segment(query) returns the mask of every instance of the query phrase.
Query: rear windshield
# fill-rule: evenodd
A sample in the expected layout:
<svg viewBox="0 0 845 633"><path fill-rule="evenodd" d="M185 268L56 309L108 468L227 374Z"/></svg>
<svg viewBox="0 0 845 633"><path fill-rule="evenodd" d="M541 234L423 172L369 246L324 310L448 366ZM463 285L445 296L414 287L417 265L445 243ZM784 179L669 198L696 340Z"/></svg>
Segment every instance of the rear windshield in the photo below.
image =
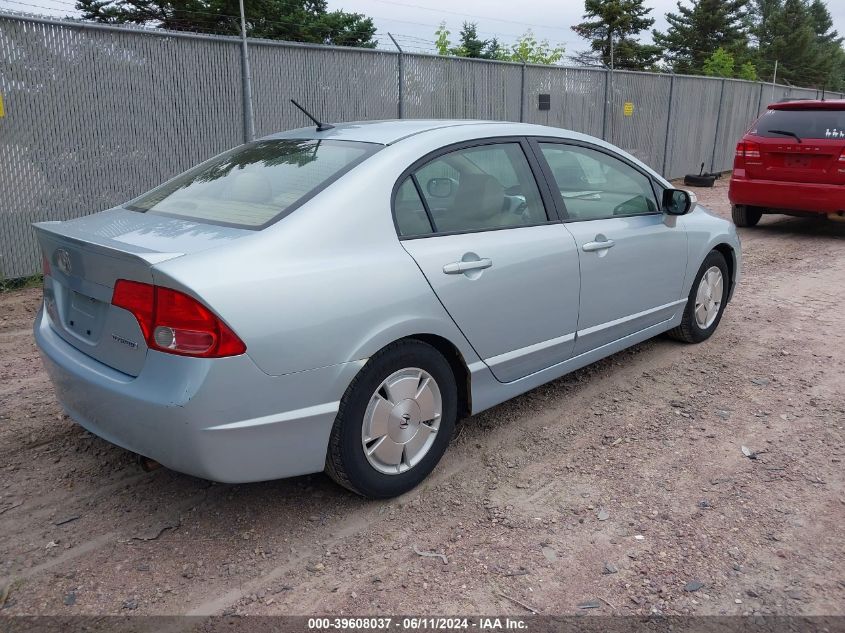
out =
<svg viewBox="0 0 845 633"><path fill-rule="evenodd" d="M218 156L181 175L126 205L128 209L194 220L206 223L255 229L263 228L294 209L381 147L377 144L346 141L286 139L259 141L244 145Z"/></svg>
<svg viewBox="0 0 845 633"><path fill-rule="evenodd" d="M845 139L845 110L767 110L750 130L751 134L767 137L788 138L783 134L773 133L772 129L795 134L800 138L817 139Z"/></svg>

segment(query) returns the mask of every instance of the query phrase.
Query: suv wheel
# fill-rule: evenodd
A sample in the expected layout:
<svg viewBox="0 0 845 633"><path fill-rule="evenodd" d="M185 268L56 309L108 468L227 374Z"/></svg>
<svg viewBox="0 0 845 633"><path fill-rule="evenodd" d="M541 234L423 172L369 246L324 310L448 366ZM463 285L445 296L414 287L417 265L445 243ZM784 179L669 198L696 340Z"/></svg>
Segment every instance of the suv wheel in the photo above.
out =
<svg viewBox="0 0 845 633"><path fill-rule="evenodd" d="M326 462L326 473L339 484L360 495L371 498L387 498L397 496L417 486L436 466L451 440L457 415L457 389L455 379L448 361L432 346L417 340L404 340L390 345L372 357L355 378L342 399L330 439Z"/></svg>
<svg viewBox="0 0 845 633"><path fill-rule="evenodd" d="M750 207L746 205L732 205L732 217L734 224L738 227L751 227L756 225L762 217L762 209L755 207Z"/></svg>

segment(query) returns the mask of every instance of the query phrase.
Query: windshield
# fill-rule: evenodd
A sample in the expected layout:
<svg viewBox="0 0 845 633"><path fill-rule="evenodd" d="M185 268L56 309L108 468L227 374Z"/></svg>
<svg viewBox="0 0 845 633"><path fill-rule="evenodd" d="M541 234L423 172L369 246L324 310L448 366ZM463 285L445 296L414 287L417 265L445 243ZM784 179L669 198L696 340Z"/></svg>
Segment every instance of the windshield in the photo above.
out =
<svg viewBox="0 0 845 633"><path fill-rule="evenodd" d="M845 139L845 109L841 110L767 110L753 126L749 133L760 136L778 138L783 138L787 132L802 139Z"/></svg>
<svg viewBox="0 0 845 633"><path fill-rule="evenodd" d="M127 204L127 208L141 212L147 212L221 225L260 229L277 220L313 196L333 181L380 148L377 144L346 141L285 139L253 142L231 150L206 162Z"/></svg>

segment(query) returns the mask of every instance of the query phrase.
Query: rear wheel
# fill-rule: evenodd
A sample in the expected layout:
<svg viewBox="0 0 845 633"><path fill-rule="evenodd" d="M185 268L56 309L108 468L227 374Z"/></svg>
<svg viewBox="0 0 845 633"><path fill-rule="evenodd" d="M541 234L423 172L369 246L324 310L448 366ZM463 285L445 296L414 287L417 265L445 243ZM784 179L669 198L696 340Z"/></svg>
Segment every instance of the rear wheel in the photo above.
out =
<svg viewBox="0 0 845 633"><path fill-rule="evenodd" d="M417 340L405 340L390 345L372 357L354 380L343 397L330 439L326 462L326 471L337 483L365 497L386 498L397 496L415 487L432 471L446 450L453 433L457 412L457 389L454 376L447 360L432 346Z"/></svg>
<svg viewBox="0 0 845 633"><path fill-rule="evenodd" d="M762 217L762 209L755 207L750 207L746 205L732 205L732 217L734 224L738 227L751 227L756 225Z"/></svg>
<svg viewBox="0 0 845 633"><path fill-rule="evenodd" d="M692 286L684 312L681 324L667 333L675 339L690 343L702 342L711 336L720 322L727 301L729 286L729 272L724 256L715 250L709 253L702 264Z"/></svg>

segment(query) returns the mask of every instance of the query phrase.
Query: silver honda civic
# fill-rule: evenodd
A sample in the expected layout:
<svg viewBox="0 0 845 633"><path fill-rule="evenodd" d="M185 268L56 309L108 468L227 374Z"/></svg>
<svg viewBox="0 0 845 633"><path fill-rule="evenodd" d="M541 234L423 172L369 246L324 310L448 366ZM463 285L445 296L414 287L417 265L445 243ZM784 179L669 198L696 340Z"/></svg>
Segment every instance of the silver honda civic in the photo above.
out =
<svg viewBox="0 0 845 633"><path fill-rule="evenodd" d="M550 127L499 122L402 120L318 126L275 134L230 150L117 208L73 220L35 224L44 263L44 301L35 324L35 336L60 401L71 417L95 435L179 471L221 482L250 482L325 471L340 484L366 497L392 497L413 488L437 466L459 420L663 332L688 343L704 342L716 329L741 274L740 244L732 224L709 213L637 159L597 138Z"/></svg>

